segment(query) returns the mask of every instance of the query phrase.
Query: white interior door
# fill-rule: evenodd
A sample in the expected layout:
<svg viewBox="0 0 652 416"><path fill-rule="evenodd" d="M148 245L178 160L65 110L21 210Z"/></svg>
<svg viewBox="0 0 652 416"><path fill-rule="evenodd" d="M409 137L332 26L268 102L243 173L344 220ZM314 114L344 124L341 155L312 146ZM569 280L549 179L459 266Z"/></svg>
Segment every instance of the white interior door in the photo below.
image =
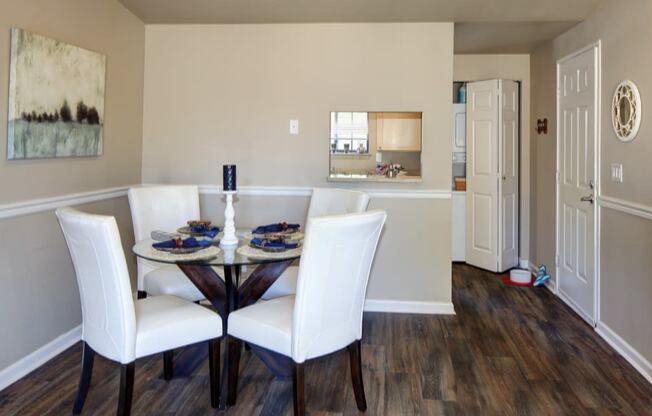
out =
<svg viewBox="0 0 652 416"><path fill-rule="evenodd" d="M490 80L467 83L467 173L466 260L468 264L498 272L498 200L499 148L498 144L499 122L499 80Z"/></svg>
<svg viewBox="0 0 652 416"><path fill-rule="evenodd" d="M500 116L499 166L501 177L499 191L499 258L498 271L504 271L518 266L519 210L519 199L518 195L519 183L519 107L520 103L519 96L519 86L516 81L500 80L499 84L501 95L500 107L501 111Z"/></svg>
<svg viewBox="0 0 652 416"><path fill-rule="evenodd" d="M557 138L558 160L557 190L558 194L557 215L557 265L558 287L560 296L586 320L594 325L595 319L595 207L592 200L595 186L595 145L597 141L597 100L598 94L596 78L598 50L596 46L557 63L558 102L557 107L558 117Z"/></svg>

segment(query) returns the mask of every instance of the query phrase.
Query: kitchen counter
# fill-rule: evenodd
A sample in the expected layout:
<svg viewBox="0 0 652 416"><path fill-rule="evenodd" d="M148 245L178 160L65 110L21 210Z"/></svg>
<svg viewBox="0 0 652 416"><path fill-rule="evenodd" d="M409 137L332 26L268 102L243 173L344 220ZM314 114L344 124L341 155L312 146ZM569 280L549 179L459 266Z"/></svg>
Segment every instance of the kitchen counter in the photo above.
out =
<svg viewBox="0 0 652 416"><path fill-rule="evenodd" d="M366 182L389 183L421 183L423 179L419 176L401 175L393 178L389 178L383 175L354 174L348 174L341 173L337 174L330 174L327 180L330 182Z"/></svg>

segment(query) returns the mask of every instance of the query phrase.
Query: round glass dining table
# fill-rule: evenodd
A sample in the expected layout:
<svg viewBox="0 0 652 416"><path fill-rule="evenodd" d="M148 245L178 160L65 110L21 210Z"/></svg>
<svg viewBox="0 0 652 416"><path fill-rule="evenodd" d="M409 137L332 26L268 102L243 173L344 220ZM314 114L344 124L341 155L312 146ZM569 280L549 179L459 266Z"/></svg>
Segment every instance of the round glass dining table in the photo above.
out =
<svg viewBox="0 0 652 416"><path fill-rule="evenodd" d="M239 231L239 245L230 247L219 247L217 241L207 248L196 253L185 255L177 255L156 250L151 246L156 241L149 239L134 244L133 252L136 256L152 262L164 264L175 264L202 293L222 318L224 337L228 329L228 316L230 312L252 304L259 300L262 296L281 275L301 254L300 248L278 253L266 253L249 247L249 239L243 237L244 233ZM228 392L228 383L225 376L229 374L229 365L238 365L240 356L239 343L228 341L223 356L224 366L222 372L220 399L220 408L226 408L235 401L235 392ZM243 276L243 266L255 267L253 271ZM265 357L260 357L271 369L274 365ZM223 276L220 276L220 267L223 268Z"/></svg>

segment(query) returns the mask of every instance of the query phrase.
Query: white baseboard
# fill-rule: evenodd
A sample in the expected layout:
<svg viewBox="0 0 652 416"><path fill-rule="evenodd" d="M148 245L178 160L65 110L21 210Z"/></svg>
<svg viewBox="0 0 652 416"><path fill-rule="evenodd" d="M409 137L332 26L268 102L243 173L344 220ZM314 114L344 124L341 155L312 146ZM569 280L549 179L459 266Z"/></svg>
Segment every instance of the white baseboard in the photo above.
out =
<svg viewBox="0 0 652 416"><path fill-rule="evenodd" d="M602 322L598 322L596 329L596 331L603 339L627 361L652 385L652 364L636 350L610 328Z"/></svg>
<svg viewBox="0 0 652 416"><path fill-rule="evenodd" d="M418 314L431 314L454 315L455 313L453 302L432 302L410 301L402 301L378 299L367 299L365 302L364 311L371 312L411 313Z"/></svg>
<svg viewBox="0 0 652 416"><path fill-rule="evenodd" d="M27 375L73 345L81 339L81 324L71 330L59 336L45 345L2 370L0 370L0 391Z"/></svg>

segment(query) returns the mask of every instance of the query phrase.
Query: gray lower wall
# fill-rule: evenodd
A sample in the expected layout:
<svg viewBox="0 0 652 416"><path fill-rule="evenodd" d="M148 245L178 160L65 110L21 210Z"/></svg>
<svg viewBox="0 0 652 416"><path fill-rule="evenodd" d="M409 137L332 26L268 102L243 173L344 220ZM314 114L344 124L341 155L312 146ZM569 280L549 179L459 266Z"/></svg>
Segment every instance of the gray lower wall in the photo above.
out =
<svg viewBox="0 0 652 416"><path fill-rule="evenodd" d="M388 215L387 221L381 237L371 274L367 295L367 299L415 302L443 303L449 304L452 298L451 277L451 204L449 199L372 198L369 209L384 209ZM248 228L265 223L284 221L295 222L305 225L309 197L295 196L238 196L235 204L236 216L236 228ZM219 224L223 224L224 201L220 195L202 195L202 216Z"/></svg>
<svg viewBox="0 0 652 416"><path fill-rule="evenodd" d="M601 243L600 314L601 322L619 335L645 358L652 363L652 325L649 320L652 316L652 220L603 207L601 211L602 222L601 235Z"/></svg>
<svg viewBox="0 0 652 416"><path fill-rule="evenodd" d="M70 256L62 233L53 210L36 214L0 220L0 262L3 266L0 271L0 333L4 335L0 346L0 371L48 343L54 339L81 324L81 312L78 287ZM122 197L83 205L76 207L87 212L116 216L133 283L135 278L135 260L131 252L133 241L133 231L127 198Z"/></svg>

